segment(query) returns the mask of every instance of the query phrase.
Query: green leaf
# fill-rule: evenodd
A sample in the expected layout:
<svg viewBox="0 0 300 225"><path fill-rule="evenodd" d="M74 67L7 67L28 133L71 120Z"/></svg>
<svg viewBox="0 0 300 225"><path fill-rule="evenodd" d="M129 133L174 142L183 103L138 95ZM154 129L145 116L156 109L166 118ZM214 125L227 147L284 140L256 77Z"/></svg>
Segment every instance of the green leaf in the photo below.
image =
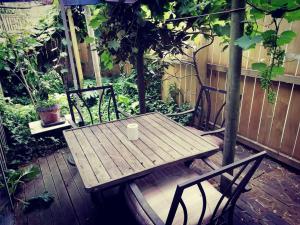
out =
<svg viewBox="0 0 300 225"><path fill-rule="evenodd" d="M277 40L277 44L280 46L290 43L296 36L296 33L292 31L284 31Z"/></svg>
<svg viewBox="0 0 300 225"><path fill-rule="evenodd" d="M108 48L111 49L115 50L116 52L120 47L120 42L116 40L111 40L113 41L109 41L108 44Z"/></svg>
<svg viewBox="0 0 300 225"><path fill-rule="evenodd" d="M274 77L280 75L284 75L285 70L284 67L276 66L273 67L271 73L273 78Z"/></svg>
<svg viewBox="0 0 300 225"><path fill-rule="evenodd" d="M64 37L62 40L62 44L65 46L67 46L67 41Z"/></svg>
<svg viewBox="0 0 300 225"><path fill-rule="evenodd" d="M106 69L111 70L113 67L113 60L111 55L108 51L104 51L101 55L101 57L100 55L101 61L104 65Z"/></svg>
<svg viewBox="0 0 300 225"><path fill-rule="evenodd" d="M255 47L256 43L258 43L262 41L262 37L259 35L252 37L245 35L235 41L235 45L237 45L242 48L244 49L248 49L253 48Z"/></svg>
<svg viewBox="0 0 300 225"><path fill-rule="evenodd" d="M254 8L251 8L250 13L256 20L261 19L262 19L266 16L265 15L263 12L259 11Z"/></svg>
<svg viewBox="0 0 300 225"><path fill-rule="evenodd" d="M297 20L300 20L300 10L296 10L298 11L289 12L285 14L284 18L286 18L289 23Z"/></svg>
<svg viewBox="0 0 300 225"><path fill-rule="evenodd" d="M60 55L60 57L65 58L63 57L67 57L69 55L65 52L61 52Z"/></svg>
<svg viewBox="0 0 300 225"><path fill-rule="evenodd" d="M257 70L261 72L266 70L267 69L267 65L264 63L253 63L252 65L252 69L255 70Z"/></svg>
<svg viewBox="0 0 300 225"><path fill-rule="evenodd" d="M90 44L94 42L95 40L95 38L88 36L87 36L84 41L86 44Z"/></svg>

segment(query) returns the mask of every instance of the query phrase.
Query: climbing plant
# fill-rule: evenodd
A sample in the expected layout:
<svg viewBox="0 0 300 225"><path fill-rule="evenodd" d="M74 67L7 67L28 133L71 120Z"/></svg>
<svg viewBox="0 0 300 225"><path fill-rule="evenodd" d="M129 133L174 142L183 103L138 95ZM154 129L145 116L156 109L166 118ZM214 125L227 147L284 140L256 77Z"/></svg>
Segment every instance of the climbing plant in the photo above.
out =
<svg viewBox="0 0 300 225"><path fill-rule="evenodd" d="M175 1L159 0L153 1L145 0L141 0L132 5L120 4L109 4L103 3L97 6L90 24L94 28L98 30L97 40L99 44L99 50L101 57L101 61L105 67L112 68L114 62L126 61L129 60L132 64L136 65L137 73L137 81L139 94L140 110L142 113L146 111L145 100L144 54L149 53L158 57L163 58L168 54L177 55L185 53L185 49L189 47L188 41L200 39L198 35L202 34L205 38L212 39L213 37L210 31L215 28L221 30L225 23L215 23L221 17L228 18L227 14L219 15L208 15L208 13L226 10L228 6L227 0L204 0L200 1L192 0L181 0ZM191 18L187 20L181 20L176 18L188 16L196 16L202 14L207 16L201 17ZM94 40L89 37L85 41L90 42Z"/></svg>
<svg viewBox="0 0 300 225"><path fill-rule="evenodd" d="M275 100L276 94L272 86L272 80L279 75L283 75L285 71L284 67L285 51L284 46L292 41L296 37L296 33L292 30L286 30L280 33L280 27L285 19L289 24L300 19L300 0L248 0L247 2L250 7L247 14L247 18L245 22L246 27L244 36L237 40L235 43L244 49L249 49L254 48L257 44L261 44L266 49L268 57L270 55L270 62L265 61L252 63L252 69L259 71L259 75L261 78L261 87L266 91L269 102L273 103ZM263 27L259 26L259 20L262 20L266 17L270 17L271 22L263 32Z"/></svg>

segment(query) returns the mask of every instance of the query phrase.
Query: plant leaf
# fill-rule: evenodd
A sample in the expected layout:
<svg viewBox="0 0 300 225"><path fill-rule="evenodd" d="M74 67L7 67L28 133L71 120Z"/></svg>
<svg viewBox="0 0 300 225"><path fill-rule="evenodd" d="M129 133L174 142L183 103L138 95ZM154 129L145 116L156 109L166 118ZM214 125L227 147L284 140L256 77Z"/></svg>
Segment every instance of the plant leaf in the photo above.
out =
<svg viewBox="0 0 300 225"><path fill-rule="evenodd" d="M254 63L253 62L252 67L253 70L257 70L261 72L267 69L267 65L264 63Z"/></svg>
<svg viewBox="0 0 300 225"><path fill-rule="evenodd" d="M280 36L277 40L277 44L280 46L290 43L296 36L296 33L292 31L286 31L282 32Z"/></svg>
<svg viewBox="0 0 300 225"><path fill-rule="evenodd" d="M235 45L237 45L242 48L244 49L248 49L253 48L255 47L256 43L258 43L262 41L262 37L259 35L253 37L247 36L249 35L245 35L235 41Z"/></svg>

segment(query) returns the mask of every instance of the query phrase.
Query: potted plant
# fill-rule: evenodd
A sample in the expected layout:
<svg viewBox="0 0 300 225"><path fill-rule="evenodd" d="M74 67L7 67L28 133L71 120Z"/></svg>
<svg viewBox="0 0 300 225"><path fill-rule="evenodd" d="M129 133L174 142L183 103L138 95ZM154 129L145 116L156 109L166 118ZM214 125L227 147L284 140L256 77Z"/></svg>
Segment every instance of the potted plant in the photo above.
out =
<svg viewBox="0 0 300 225"><path fill-rule="evenodd" d="M48 100L39 101L37 104L37 108L36 109L39 116L42 122L42 125L46 126L52 124L56 124L60 122L61 120L60 112L60 108L59 104L56 101L52 99L48 99Z"/></svg>
<svg viewBox="0 0 300 225"><path fill-rule="evenodd" d="M40 118L43 126L56 125L65 122L61 120L60 110L60 106L55 98L49 96L49 94L52 94L56 92L59 87L61 87L61 80L59 75L55 70L51 70L40 76L36 76L38 77L33 94L36 101L35 107Z"/></svg>

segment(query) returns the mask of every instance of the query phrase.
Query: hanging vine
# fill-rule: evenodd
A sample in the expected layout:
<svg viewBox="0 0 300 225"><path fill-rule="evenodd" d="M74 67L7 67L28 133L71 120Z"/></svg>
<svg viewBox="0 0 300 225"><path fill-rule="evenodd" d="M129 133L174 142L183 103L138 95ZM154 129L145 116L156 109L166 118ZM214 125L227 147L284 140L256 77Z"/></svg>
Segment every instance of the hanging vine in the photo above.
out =
<svg viewBox="0 0 300 225"><path fill-rule="evenodd" d="M291 30L287 30L280 33L280 26L282 25L282 21L285 20L289 23L300 19L300 0L275 0L271 1L267 0L248 0L247 2L250 6L250 10L248 10L245 33L244 36L237 40L235 43L244 49L250 49L255 47L259 42L267 50L267 54L270 58L270 62L265 61L253 63L251 68L259 71L260 81L261 87L266 91L269 103L274 103L276 98L276 93L274 89L272 80L278 76L283 75L285 71L284 67L285 51L283 47L287 44L291 43L296 36L295 32ZM261 31L257 20L261 20L267 16L271 16L271 22L268 26L269 29L265 31Z"/></svg>

